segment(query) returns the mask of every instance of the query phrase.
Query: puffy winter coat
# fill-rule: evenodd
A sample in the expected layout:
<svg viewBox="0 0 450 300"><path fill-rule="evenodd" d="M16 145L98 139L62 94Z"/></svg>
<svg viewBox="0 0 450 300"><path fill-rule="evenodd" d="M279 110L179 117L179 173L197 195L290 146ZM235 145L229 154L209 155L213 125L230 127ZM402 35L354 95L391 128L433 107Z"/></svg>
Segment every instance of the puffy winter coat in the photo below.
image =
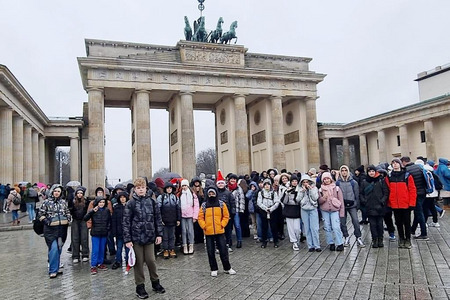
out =
<svg viewBox="0 0 450 300"><path fill-rule="evenodd" d="M370 216L383 216L385 213L385 209L389 195L389 188L384 180L381 176L373 177L367 176L362 182L360 188L360 200L362 205L365 206L367 215Z"/></svg>
<svg viewBox="0 0 450 300"><path fill-rule="evenodd" d="M236 209L235 198L230 191L225 188L221 189L217 189L218 191L218 193L217 198L222 201L226 204L228 209L229 209L229 213L230 215L234 215L236 213Z"/></svg>
<svg viewBox="0 0 450 300"><path fill-rule="evenodd" d="M333 212L338 211L340 217L345 217L345 209L342 192L339 187L335 186L333 189L333 198L338 199L338 202L339 200L341 204L338 208L333 203L332 198L328 197L329 198L324 198L322 188L324 185L322 182L322 186L319 190L319 197L318 202L319 200L320 209L327 212Z"/></svg>
<svg viewBox="0 0 450 300"><path fill-rule="evenodd" d="M161 215L162 221L164 225L171 226L176 226L177 221L181 221L181 209L179 199L173 194L169 194L165 193L157 197L157 202Z"/></svg>
<svg viewBox="0 0 450 300"><path fill-rule="evenodd" d="M260 213L267 213L268 209L271 214L273 212L279 207L280 203L277 192L273 191L274 190L267 191L263 188L262 190L258 192L257 204L260 209L261 209Z"/></svg>
<svg viewBox="0 0 450 300"><path fill-rule="evenodd" d="M389 190L388 206L394 209L406 209L410 208L415 207L417 198L416 189L413 177L411 174L406 178L406 173L405 169L400 171L392 171L390 176L386 177L386 183L388 184Z"/></svg>
<svg viewBox="0 0 450 300"><path fill-rule="evenodd" d="M199 210L198 218L198 222L199 226L203 229L205 235L216 235L225 233L225 228L228 223L230 218L228 209L226 204L224 203L220 206L220 201L217 196L213 197L206 196L206 201L202 205Z"/></svg>
<svg viewBox="0 0 450 300"><path fill-rule="evenodd" d="M125 209L125 205L124 205L119 202L114 206L114 211L111 218L111 232L114 237L121 239L123 239L123 216Z"/></svg>
<svg viewBox="0 0 450 300"><path fill-rule="evenodd" d="M413 177L417 195L426 195L426 181L424 176L423 173L422 167L413 163L414 162L411 162L406 165L406 172L410 173Z"/></svg>
<svg viewBox="0 0 450 300"><path fill-rule="evenodd" d="M447 166L448 164L448 160L443 158L439 158L439 164L435 172L435 173L439 178L441 181L443 185L443 189L446 191L450 191L450 170Z"/></svg>
<svg viewBox="0 0 450 300"><path fill-rule="evenodd" d="M85 221L90 220L92 220L92 224L90 234L91 232L91 236L98 237L104 237L108 236L108 234L111 228L111 215L108 209L109 208L104 207L103 208L99 208L96 213L94 210L90 210L86 215L84 218Z"/></svg>
<svg viewBox="0 0 450 300"><path fill-rule="evenodd" d="M141 245L145 245L154 243L157 237L163 237L163 228L160 209L159 211L156 201L152 198L153 192L149 191L145 196L139 196L134 193L132 199L127 202L124 213L123 222L123 235L124 243L132 242Z"/></svg>

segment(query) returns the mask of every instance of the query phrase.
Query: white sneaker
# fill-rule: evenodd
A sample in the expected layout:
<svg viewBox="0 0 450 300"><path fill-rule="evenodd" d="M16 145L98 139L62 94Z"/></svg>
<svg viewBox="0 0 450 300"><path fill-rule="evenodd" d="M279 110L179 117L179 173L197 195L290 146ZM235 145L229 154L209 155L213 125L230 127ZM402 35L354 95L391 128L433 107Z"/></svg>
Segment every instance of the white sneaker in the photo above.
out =
<svg viewBox="0 0 450 300"><path fill-rule="evenodd" d="M258 238L258 235L256 233L253 238L255 240L259 239Z"/></svg>
<svg viewBox="0 0 450 300"><path fill-rule="evenodd" d="M430 222L430 227L440 227L440 225L437 221L436 223L432 222L431 224Z"/></svg>
<svg viewBox="0 0 450 300"><path fill-rule="evenodd" d="M60 263L59 268L64 268L64 263Z"/></svg>
<svg viewBox="0 0 450 300"><path fill-rule="evenodd" d="M218 271L211 271L211 276L213 277L217 277L218 275Z"/></svg>
<svg viewBox="0 0 450 300"><path fill-rule="evenodd" d="M441 218L444 216L445 212L445 210L442 210L439 216Z"/></svg>
<svg viewBox="0 0 450 300"><path fill-rule="evenodd" d="M88 262L89 260L89 258L87 257L83 257L82 260L82 262Z"/></svg>
<svg viewBox="0 0 450 300"><path fill-rule="evenodd" d="M233 252L233 249L230 247L228 247L228 251L231 252Z"/></svg>
<svg viewBox="0 0 450 300"><path fill-rule="evenodd" d="M236 271L231 268L227 271L223 271L227 274L234 275L236 274ZM216 272L216 277L217 275L217 270Z"/></svg>
<svg viewBox="0 0 450 300"><path fill-rule="evenodd" d="M357 237L357 243L358 247L364 248L365 247L366 247L361 238L360 236L358 239Z"/></svg>
<svg viewBox="0 0 450 300"><path fill-rule="evenodd" d="M345 238L344 247L348 247L350 243L350 237L347 237Z"/></svg>
<svg viewBox="0 0 450 300"><path fill-rule="evenodd" d="M215 251L215 254L219 254L219 250L217 248Z"/></svg>
<svg viewBox="0 0 450 300"><path fill-rule="evenodd" d="M74 258L72 262L75 263L79 263L79 259L75 258L75 260Z"/></svg>
<svg viewBox="0 0 450 300"><path fill-rule="evenodd" d="M293 247L292 247L294 251L299 251L299 247L297 243L295 241L293 244Z"/></svg>

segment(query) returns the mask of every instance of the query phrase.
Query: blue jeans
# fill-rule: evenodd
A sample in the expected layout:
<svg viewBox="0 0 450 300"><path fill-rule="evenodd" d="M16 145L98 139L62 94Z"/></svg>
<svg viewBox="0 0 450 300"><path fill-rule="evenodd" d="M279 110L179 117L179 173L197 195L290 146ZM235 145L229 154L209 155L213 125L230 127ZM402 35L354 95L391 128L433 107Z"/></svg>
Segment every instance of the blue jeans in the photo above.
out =
<svg viewBox="0 0 450 300"><path fill-rule="evenodd" d="M342 233L340 227L340 220L339 213L338 211L334 212L330 212L322 210L322 215L324 219L324 227L326 234L326 239L328 244L332 244L341 245L343 244L343 240ZM334 234L334 241L333 238L333 232Z"/></svg>
<svg viewBox="0 0 450 300"><path fill-rule="evenodd" d="M236 213L234 216L234 224L236 235L237 241L242 241L242 232L240 222L240 218L239 213Z"/></svg>
<svg viewBox="0 0 450 300"><path fill-rule="evenodd" d="M316 248L314 249L320 248L319 231L319 219L318 212L316 209L310 210L303 210L302 208L301 212L301 216L302 222L304 226L304 231L306 238L308 246L308 248Z"/></svg>
<svg viewBox="0 0 450 300"><path fill-rule="evenodd" d="M421 236L427 236L427 231L424 214L423 210L423 206L426 196L427 195L417 195L416 202L416 206L414 210L414 219L411 228L411 232L414 233L418 225L420 225L421 231Z"/></svg>
<svg viewBox="0 0 450 300"><path fill-rule="evenodd" d="M122 249L125 248L125 262L128 263L128 260L129 248L124 246L124 242L123 238L116 238L117 250L115 260L117 262L122 263Z"/></svg>
<svg viewBox="0 0 450 300"><path fill-rule="evenodd" d="M99 265L103 264L104 260L105 248L106 250L107 237L96 237L92 236L92 246L91 263L91 267L95 267Z"/></svg>
<svg viewBox="0 0 450 300"><path fill-rule="evenodd" d="M12 220L14 221L19 219L19 210L13 210L12 213Z"/></svg>
<svg viewBox="0 0 450 300"><path fill-rule="evenodd" d="M33 221L35 218L35 203L33 202L27 202L26 204L28 216L29 217L29 221Z"/></svg>
<svg viewBox="0 0 450 300"><path fill-rule="evenodd" d="M261 217L259 213L256 213L257 232L257 233L259 240L262 240L262 221ZM273 238L272 233L270 226L269 226L267 234L267 238L270 239L272 239Z"/></svg>
<svg viewBox="0 0 450 300"><path fill-rule="evenodd" d="M57 239L52 242L52 243L48 253L49 267L49 274L56 273L59 271L60 261L60 257L62 250L62 245L60 248L58 245L58 241Z"/></svg>

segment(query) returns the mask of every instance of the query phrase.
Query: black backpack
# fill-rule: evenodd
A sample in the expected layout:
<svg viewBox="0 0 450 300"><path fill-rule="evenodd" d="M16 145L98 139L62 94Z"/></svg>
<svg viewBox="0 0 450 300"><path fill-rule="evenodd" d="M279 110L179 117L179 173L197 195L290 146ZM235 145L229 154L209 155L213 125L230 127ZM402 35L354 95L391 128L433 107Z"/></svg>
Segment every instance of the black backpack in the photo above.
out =
<svg viewBox="0 0 450 300"><path fill-rule="evenodd" d="M443 185L439 177L440 176L438 176L433 172L431 172L433 176L434 180L434 186L437 191L439 191L443 189Z"/></svg>

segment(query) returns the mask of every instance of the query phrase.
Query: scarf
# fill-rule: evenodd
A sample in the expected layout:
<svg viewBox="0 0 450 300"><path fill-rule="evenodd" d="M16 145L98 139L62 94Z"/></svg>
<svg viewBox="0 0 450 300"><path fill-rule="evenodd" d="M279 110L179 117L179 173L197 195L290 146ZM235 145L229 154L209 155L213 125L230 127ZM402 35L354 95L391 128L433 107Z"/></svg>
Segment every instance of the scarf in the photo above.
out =
<svg viewBox="0 0 450 300"><path fill-rule="evenodd" d="M233 190L237 189L237 183L233 184L232 185L229 181L227 185L227 186L230 192L231 191L235 191Z"/></svg>
<svg viewBox="0 0 450 300"><path fill-rule="evenodd" d="M194 206L193 196L190 190L189 189L187 190L182 190L180 197L181 206L181 210L183 210L189 207L190 206Z"/></svg>
<svg viewBox="0 0 450 300"><path fill-rule="evenodd" d="M326 198L331 199L333 196L334 198L334 191L336 186L334 182L331 183L327 185L322 184L321 186L321 190L322 190L324 196L327 195L329 196Z"/></svg>

